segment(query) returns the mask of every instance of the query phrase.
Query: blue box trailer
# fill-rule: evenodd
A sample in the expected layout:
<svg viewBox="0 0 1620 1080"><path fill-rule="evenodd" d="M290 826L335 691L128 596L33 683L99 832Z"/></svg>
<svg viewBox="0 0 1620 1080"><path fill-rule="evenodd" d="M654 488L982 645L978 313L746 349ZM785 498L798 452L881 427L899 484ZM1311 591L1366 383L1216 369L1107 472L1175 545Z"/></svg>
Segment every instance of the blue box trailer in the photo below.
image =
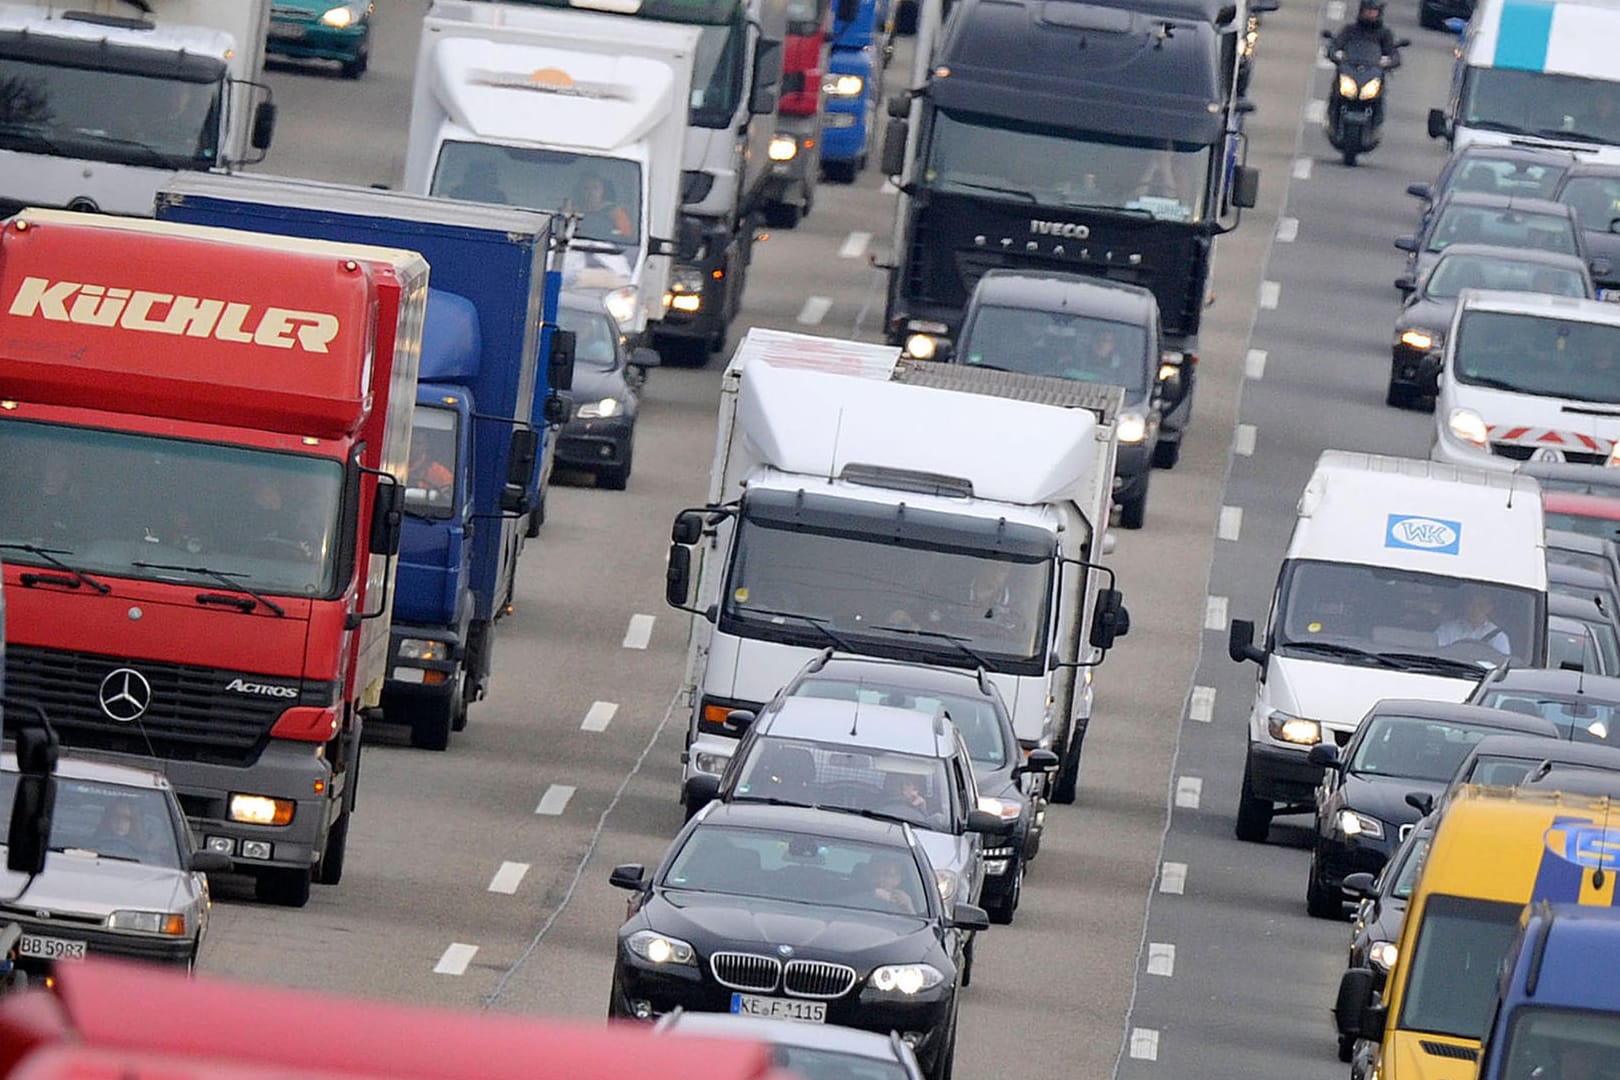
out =
<svg viewBox="0 0 1620 1080"><path fill-rule="evenodd" d="M382 701L383 719L410 725L413 745L440 750L466 721L466 707L485 694L492 664L495 627L512 600L518 556L544 505L546 428L567 420L566 390L572 378L571 335L555 332L564 240L561 223L545 213L279 177L198 174L177 176L157 197L156 218L162 220L415 250L431 267L400 561L397 573L389 670Z"/></svg>

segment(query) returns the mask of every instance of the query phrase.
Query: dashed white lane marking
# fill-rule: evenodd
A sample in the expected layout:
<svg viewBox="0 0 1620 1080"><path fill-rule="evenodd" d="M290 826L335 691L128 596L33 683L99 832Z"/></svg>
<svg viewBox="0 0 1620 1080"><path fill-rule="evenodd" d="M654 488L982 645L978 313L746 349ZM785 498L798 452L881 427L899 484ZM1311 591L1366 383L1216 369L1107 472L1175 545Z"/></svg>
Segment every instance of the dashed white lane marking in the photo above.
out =
<svg viewBox="0 0 1620 1080"><path fill-rule="evenodd" d="M1280 243L1292 243L1297 239L1299 228L1299 219L1291 217L1279 217L1277 221L1276 238Z"/></svg>
<svg viewBox="0 0 1620 1080"><path fill-rule="evenodd" d="M839 257L846 259L858 259L864 256L872 238L872 234L864 231L852 231L848 236L839 251Z"/></svg>
<svg viewBox="0 0 1620 1080"><path fill-rule="evenodd" d="M433 973L457 976L463 975L471 961L478 951L478 946L460 943L452 943L446 948L433 969Z"/></svg>
<svg viewBox="0 0 1620 1080"><path fill-rule="evenodd" d="M797 318L798 323L806 325L818 325L826 315L832 306L832 299L822 296L810 296L806 300Z"/></svg>
<svg viewBox="0 0 1620 1080"><path fill-rule="evenodd" d="M1178 808L1191 809L1198 809L1201 801L1202 779L1198 777L1188 776L1178 778L1175 795L1175 804Z"/></svg>
<svg viewBox="0 0 1620 1080"><path fill-rule="evenodd" d="M618 706L615 702L595 701L588 710L581 724L581 730L593 732L600 732L606 729L616 714Z"/></svg>
<svg viewBox="0 0 1620 1080"><path fill-rule="evenodd" d="M515 894L522 880L530 868L530 864L516 862L504 861L490 881L487 891L509 895Z"/></svg>
<svg viewBox="0 0 1620 1080"><path fill-rule="evenodd" d="M1259 303L1262 308L1270 310L1277 308L1280 301L1281 282L1266 280L1261 283L1259 293Z"/></svg>
<svg viewBox="0 0 1620 1080"><path fill-rule="evenodd" d="M655 622L655 616L644 614L636 614L631 617L622 644L624 648L635 649L647 649L651 635Z"/></svg>
<svg viewBox="0 0 1620 1080"><path fill-rule="evenodd" d="M576 789L573 785L552 784L545 792L536 808L535 813L541 815L556 816L562 814Z"/></svg>
<svg viewBox="0 0 1620 1080"><path fill-rule="evenodd" d="M1307 123L1319 124L1324 122L1327 102L1323 99L1312 99L1305 105L1304 114Z"/></svg>
<svg viewBox="0 0 1620 1080"><path fill-rule="evenodd" d="M1217 533L1220 539L1230 541L1237 541L1240 537L1242 527L1243 511L1241 507L1229 506L1223 506L1220 511Z"/></svg>
<svg viewBox="0 0 1620 1080"><path fill-rule="evenodd" d="M1189 707L1189 718L1195 722L1208 723L1212 721L1217 688L1210 686L1198 685L1193 688L1190 698Z"/></svg>
<svg viewBox="0 0 1620 1080"><path fill-rule="evenodd" d="M1173 976L1174 970L1176 947L1171 943L1149 943L1146 969L1148 974L1169 977Z"/></svg>
<svg viewBox="0 0 1620 1080"><path fill-rule="evenodd" d="M1206 604L1205 625L1206 629L1215 630L1225 630L1228 623L1228 597L1211 595L1207 599Z"/></svg>
<svg viewBox="0 0 1620 1080"><path fill-rule="evenodd" d="M1344 0L1329 0L1324 6L1324 18L1330 24L1342 22L1345 18L1346 6Z"/></svg>
<svg viewBox="0 0 1620 1080"><path fill-rule="evenodd" d="M1313 159L1309 157L1299 157L1294 160L1292 171L1293 179L1306 180L1310 178L1313 166Z"/></svg>
<svg viewBox="0 0 1620 1080"><path fill-rule="evenodd" d="M1167 861L1162 864L1159 889L1163 893L1179 895L1184 893L1187 868L1185 863Z"/></svg>
<svg viewBox="0 0 1620 1080"><path fill-rule="evenodd" d="M1159 1031L1155 1029L1143 1028L1133 1028L1130 1037L1130 1056L1134 1059L1153 1061L1157 1060L1159 1041Z"/></svg>
<svg viewBox="0 0 1620 1080"><path fill-rule="evenodd" d="M1263 378L1268 358L1268 351L1259 349L1249 349L1245 357L1245 376L1253 381Z"/></svg>
<svg viewBox="0 0 1620 1080"><path fill-rule="evenodd" d="M1255 425L1249 424L1239 424L1235 430L1233 452L1240 456L1252 456L1255 449L1257 430Z"/></svg>

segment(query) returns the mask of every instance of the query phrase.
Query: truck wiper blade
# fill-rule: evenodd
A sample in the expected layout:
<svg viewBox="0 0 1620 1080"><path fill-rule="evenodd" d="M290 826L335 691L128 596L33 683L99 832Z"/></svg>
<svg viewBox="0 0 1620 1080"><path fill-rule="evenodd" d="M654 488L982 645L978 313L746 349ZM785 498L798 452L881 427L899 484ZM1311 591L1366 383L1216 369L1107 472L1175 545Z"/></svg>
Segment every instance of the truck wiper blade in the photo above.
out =
<svg viewBox="0 0 1620 1080"><path fill-rule="evenodd" d="M1611 417L1620 416L1620 405L1614 408L1600 408L1588 406L1563 405L1561 411L1568 413Z"/></svg>
<svg viewBox="0 0 1620 1080"><path fill-rule="evenodd" d="M931 631L918 628L911 628L888 626L881 626L873 628L882 631L946 641L979 666L990 672L998 670L995 666L967 644L969 639L937 631Z"/></svg>
<svg viewBox="0 0 1620 1080"><path fill-rule="evenodd" d="M1463 381L1472 385L1518 393L1534 392L1509 381L1490 376L1481 376L1469 374L1462 376Z"/></svg>
<svg viewBox="0 0 1620 1080"><path fill-rule="evenodd" d="M1402 668L1426 668L1458 673L1472 677L1479 677L1488 667L1478 662L1418 653L1395 653L1385 652L1378 655Z"/></svg>
<svg viewBox="0 0 1620 1080"><path fill-rule="evenodd" d="M1579 131L1569 131L1553 128L1538 129L1535 134L1545 138L1602 145L1609 143L1609 140L1599 136Z"/></svg>
<svg viewBox="0 0 1620 1080"><path fill-rule="evenodd" d="M966 188L1018 198L1034 205L1038 201L1033 193L1025 190L956 179L944 180L944 184L954 187Z"/></svg>
<svg viewBox="0 0 1620 1080"><path fill-rule="evenodd" d="M282 607L245 583L234 580L245 575L239 574L231 574L205 567L174 564L161 564L134 560L130 565L137 568L189 573L209 577L230 590L244 594L265 607L279 617L286 617L286 612ZM199 598L199 602L205 602Z"/></svg>
<svg viewBox="0 0 1620 1080"><path fill-rule="evenodd" d="M34 126L17 123L0 123L0 146L15 147L16 143L43 150L50 153L65 156L65 151L53 140Z"/></svg>
<svg viewBox="0 0 1620 1080"><path fill-rule="evenodd" d="M149 144L138 140L81 130L77 130L74 134L95 142L133 150L156 166L164 168L176 168L174 157L165 154Z"/></svg>
<svg viewBox="0 0 1620 1080"><path fill-rule="evenodd" d="M828 626L826 620L804 614L786 611L750 607L743 610L749 614L775 618L794 619L812 627L820 633L824 639L838 649L845 652L856 652Z"/></svg>
<svg viewBox="0 0 1620 1080"><path fill-rule="evenodd" d="M1480 120L1467 120L1467 126L1471 128L1523 135L1532 135L1537 133L1518 125L1503 121L1482 119Z"/></svg>
<svg viewBox="0 0 1620 1080"><path fill-rule="evenodd" d="M1280 647L1301 651L1354 660L1366 661L1374 665L1395 668L1400 666L1382 654L1373 652L1354 646L1340 643L1316 641L1286 641Z"/></svg>
<svg viewBox="0 0 1620 1080"><path fill-rule="evenodd" d="M1153 219L1157 217L1150 210L1144 207L1132 207L1116 205L1076 202L1065 200L1063 205L1067 208Z"/></svg>
<svg viewBox="0 0 1620 1080"><path fill-rule="evenodd" d="M76 582L89 586L99 593L105 595L110 592L110 587L73 567L55 556L62 555L73 555L72 551L65 549L52 549L25 543L0 543L0 550L12 550L25 552L36 556L68 575Z"/></svg>

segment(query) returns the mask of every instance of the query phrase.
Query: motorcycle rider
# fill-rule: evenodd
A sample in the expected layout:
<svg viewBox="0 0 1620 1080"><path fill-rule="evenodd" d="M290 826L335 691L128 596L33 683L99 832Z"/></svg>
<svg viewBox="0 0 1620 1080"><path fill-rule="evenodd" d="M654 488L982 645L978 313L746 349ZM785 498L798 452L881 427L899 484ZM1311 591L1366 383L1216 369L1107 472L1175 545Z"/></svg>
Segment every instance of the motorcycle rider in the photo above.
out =
<svg viewBox="0 0 1620 1080"><path fill-rule="evenodd" d="M1386 0L1360 0L1357 18L1332 35L1322 32L1329 39L1325 54L1339 67L1342 76L1347 61L1356 67L1368 62L1376 50L1379 70L1386 72L1400 66L1400 47L1407 42L1399 40L1383 21ZM1339 93L1331 93L1325 119L1329 140L1344 153L1346 164L1353 165L1357 154L1376 147L1384 113L1382 93L1376 93L1369 102L1349 101ZM1354 138L1341 126L1344 111L1353 105L1369 107L1368 121Z"/></svg>
<svg viewBox="0 0 1620 1080"><path fill-rule="evenodd" d="M1385 0L1361 0L1356 21L1347 24L1331 39L1328 49L1330 59L1339 60L1352 42L1366 41L1376 45L1379 51L1381 67L1387 70L1399 67L1401 62L1396 36L1383 22Z"/></svg>

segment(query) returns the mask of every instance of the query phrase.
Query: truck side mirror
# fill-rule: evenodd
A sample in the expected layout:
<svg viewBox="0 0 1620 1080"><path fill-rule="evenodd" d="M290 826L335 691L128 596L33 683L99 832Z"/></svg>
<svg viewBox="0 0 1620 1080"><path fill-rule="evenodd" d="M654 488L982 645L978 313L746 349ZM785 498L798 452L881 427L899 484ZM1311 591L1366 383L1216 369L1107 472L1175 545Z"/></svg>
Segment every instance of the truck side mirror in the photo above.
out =
<svg viewBox="0 0 1620 1080"><path fill-rule="evenodd" d="M689 547L678 543L671 544L666 571L666 602L672 607L683 608L687 606L690 594L691 551Z"/></svg>
<svg viewBox="0 0 1620 1080"><path fill-rule="evenodd" d="M7 870L33 876L43 871L47 853L56 793L54 773L58 755L57 739L47 726L41 723L18 727L16 734L16 753L19 771L8 832Z"/></svg>
<svg viewBox="0 0 1620 1080"><path fill-rule="evenodd" d="M391 557L398 554L403 518L404 487L396 481L380 479L375 491L368 549L373 554Z"/></svg>
<svg viewBox="0 0 1620 1080"><path fill-rule="evenodd" d="M1333 1011L1338 1034L1350 1038L1359 1038L1377 1042L1382 1042L1384 1008L1372 1005L1376 982L1375 973L1368 967L1348 969L1342 977Z"/></svg>
<svg viewBox="0 0 1620 1080"><path fill-rule="evenodd" d="M671 533L672 543L679 545L689 545L697 543L701 538L704 526L703 515L696 511L682 511L674 520Z"/></svg>
<svg viewBox="0 0 1620 1080"><path fill-rule="evenodd" d="M881 171L885 176L896 177L903 173L905 165L906 144L908 137L908 120L901 118L891 118L886 127L880 162Z"/></svg>
<svg viewBox="0 0 1620 1080"><path fill-rule="evenodd" d="M1229 629L1228 652L1229 658L1235 662L1251 661L1262 664L1265 659L1265 651L1254 644L1255 626L1252 620L1240 619L1232 619Z"/></svg>
<svg viewBox="0 0 1620 1080"><path fill-rule="evenodd" d="M1099 590L1095 606L1090 634L1090 644L1095 648L1105 651L1113 646L1117 638L1128 632L1128 617L1125 613L1122 594L1118 589L1106 588ZM1121 631L1122 621L1126 629Z"/></svg>
<svg viewBox="0 0 1620 1080"><path fill-rule="evenodd" d="M547 426L560 426L569 422L573 418L574 404L572 398L565 393L552 393L545 400L542 407L542 418Z"/></svg>
<svg viewBox="0 0 1620 1080"><path fill-rule="evenodd" d="M1238 165L1233 169L1231 202L1235 207L1246 209L1254 208L1258 202L1260 173L1257 167Z"/></svg>
<svg viewBox="0 0 1620 1080"><path fill-rule="evenodd" d="M905 94L890 95L885 104L885 109L888 116L892 118L909 118L911 101L909 96Z"/></svg>
<svg viewBox="0 0 1620 1080"><path fill-rule="evenodd" d="M273 101L266 100L259 102L254 112L250 136L250 145L252 149L263 152L268 150L273 140L277 117L277 107Z"/></svg>
<svg viewBox="0 0 1620 1080"><path fill-rule="evenodd" d="M839 0L835 10L835 18L842 23L852 23L858 18L862 0Z"/></svg>
<svg viewBox="0 0 1620 1080"><path fill-rule="evenodd" d="M550 338L550 352L547 369L548 385L553 390L568 390L572 388L575 362L576 340L575 332L559 328L553 328Z"/></svg>
<svg viewBox="0 0 1620 1080"><path fill-rule="evenodd" d="M648 242L648 251L650 255L674 257L678 255L679 249L676 240L665 238L650 238Z"/></svg>
<svg viewBox="0 0 1620 1080"><path fill-rule="evenodd" d="M501 511L505 513L522 515L530 510L529 493L530 481L534 474L539 453L540 433L533 428L521 427L513 430L509 445L507 469L501 497Z"/></svg>
<svg viewBox="0 0 1620 1080"><path fill-rule="evenodd" d="M1437 108L1431 108L1427 115L1427 132L1430 137L1436 139L1448 137L1449 127L1444 110Z"/></svg>
<svg viewBox="0 0 1620 1080"><path fill-rule="evenodd" d="M683 261L695 261L701 257L704 246L704 233L702 219L683 215L677 223L676 238L676 258ZM695 198L686 198L686 202L701 201Z"/></svg>
<svg viewBox="0 0 1620 1080"><path fill-rule="evenodd" d="M767 115L776 112L781 81L784 48L783 41L761 37L756 44L755 73L749 101L750 112L755 115Z"/></svg>

